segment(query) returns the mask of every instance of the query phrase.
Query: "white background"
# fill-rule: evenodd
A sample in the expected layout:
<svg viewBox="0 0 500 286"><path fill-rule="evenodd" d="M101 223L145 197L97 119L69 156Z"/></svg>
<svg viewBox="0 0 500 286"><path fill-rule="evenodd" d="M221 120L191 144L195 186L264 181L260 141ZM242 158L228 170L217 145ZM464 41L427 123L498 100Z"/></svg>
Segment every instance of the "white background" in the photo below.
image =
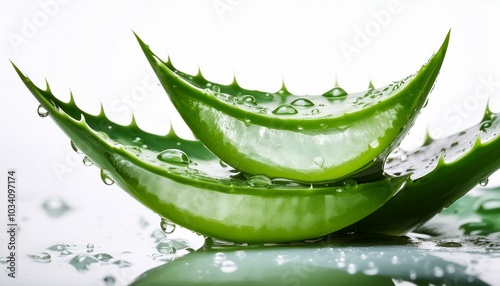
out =
<svg viewBox="0 0 500 286"><path fill-rule="evenodd" d="M227 0L205 1L4 1L0 2L0 95L1 172L16 168L19 182L18 212L21 228L18 242L23 254L59 242L83 245L90 241L109 252L132 248L141 254L141 243L149 246L149 233L142 233L137 224L141 217L156 227L158 221L154 215L116 187L102 185L97 167L84 167L69 146L69 140L49 118L42 119L36 114L37 103L19 79L10 64L9 58L38 85L43 85L46 77L55 96L68 100L70 88L81 108L97 113L100 101L115 122L127 123L133 110L139 125L152 132L167 133L169 118L173 120L176 130L187 139L191 136L176 114L154 76L133 35L133 30L161 57L171 56L177 68L194 74L199 66L207 79L221 83L230 83L234 74L244 88L277 91L283 78L290 92L300 94L319 94L331 88L336 80L348 93L365 90L370 80L378 87L403 78L419 69L442 43L447 32L452 29L448 52L435 88L411 135L404 143L408 149L420 145L428 126L433 137L442 137L479 122L489 96L494 110L499 111L500 77L500 1L245 1ZM102 285L105 273L79 274L69 266L66 279L55 275L61 269L29 262L24 257L19 268L18 284L56 285L76 276L83 285ZM63 199L71 208L67 215L57 219L49 218L41 206L49 198ZM112 272L118 283L125 284L153 264L150 260L145 266ZM5 203L0 203L1 239L5 239L4 226ZM6 250L2 242L0 256L5 256ZM0 282L6 276L0 270Z"/></svg>

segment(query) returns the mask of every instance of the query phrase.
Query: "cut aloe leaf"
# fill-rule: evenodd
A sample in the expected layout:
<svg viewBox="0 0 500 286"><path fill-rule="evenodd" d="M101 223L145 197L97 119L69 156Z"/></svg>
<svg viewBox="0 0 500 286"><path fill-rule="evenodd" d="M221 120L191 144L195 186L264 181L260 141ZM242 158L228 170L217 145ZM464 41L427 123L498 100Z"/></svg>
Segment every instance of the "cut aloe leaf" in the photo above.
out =
<svg viewBox="0 0 500 286"><path fill-rule="evenodd" d="M360 231L381 233L392 235L403 235L423 224L479 184L484 183L490 175L500 168L500 126L499 113L493 113L487 110L482 121L478 124L464 131L439 140L432 140L417 150L410 152L395 152L386 162L385 171L393 176L411 175L411 179L406 186L404 190L398 193L379 209L355 225Z"/></svg>
<svg viewBox="0 0 500 286"><path fill-rule="evenodd" d="M247 174L262 174L272 178L286 178L304 182L327 182L345 178L373 166L382 174L381 166L374 163L381 160L398 145L413 123L433 86L445 56L449 39L449 33L438 52L415 74L380 89L371 88L365 92L350 94L338 86L322 95L312 96L298 96L290 94L285 87L275 93L269 93L244 89L235 82L229 85L222 85L207 81L200 73L192 76L175 69L170 61L161 61L141 39L137 38L147 58L174 105L197 138L226 163Z"/></svg>
<svg viewBox="0 0 500 286"><path fill-rule="evenodd" d="M376 210L404 185L406 177L384 178L378 181L357 184L353 179L340 181L334 184L304 185L285 180L273 180L264 176L255 176L248 179L235 170L221 165L219 159L210 153L201 143L182 140L172 131L163 137L142 131L134 122L127 126L118 125L107 119L102 109L98 115L92 115L79 109L72 98L66 103L59 100L51 93L50 88L43 90L37 87L15 67L22 80L49 115L70 138L74 146L87 155L96 166L102 169L102 176L105 183L116 183L139 201L163 217L175 223L205 235L233 241L256 242L275 242L299 240L325 235L350 225Z"/></svg>

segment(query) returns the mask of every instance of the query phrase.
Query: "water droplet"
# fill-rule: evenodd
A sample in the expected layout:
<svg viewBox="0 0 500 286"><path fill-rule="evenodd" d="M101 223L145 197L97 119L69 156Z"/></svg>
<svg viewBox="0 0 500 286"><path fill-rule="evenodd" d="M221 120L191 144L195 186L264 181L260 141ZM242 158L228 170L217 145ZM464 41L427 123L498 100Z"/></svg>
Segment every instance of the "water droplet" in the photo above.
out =
<svg viewBox="0 0 500 286"><path fill-rule="evenodd" d="M169 239L164 239L158 243L156 247L158 252L163 254L172 255L176 253L177 251L177 250L173 245L171 240Z"/></svg>
<svg viewBox="0 0 500 286"><path fill-rule="evenodd" d="M235 252L235 256L241 260L243 260L246 256L246 252L242 250L237 251Z"/></svg>
<svg viewBox="0 0 500 286"><path fill-rule="evenodd" d="M85 166L92 166L93 164L93 163L89 157L88 156L84 156L84 159L83 157L82 161Z"/></svg>
<svg viewBox="0 0 500 286"><path fill-rule="evenodd" d="M391 262L393 265L397 265L400 264L399 257L395 255L393 257L392 255Z"/></svg>
<svg viewBox="0 0 500 286"><path fill-rule="evenodd" d="M96 263L100 261L99 260L93 256L84 254L79 254L81 255L77 255L70 260L70 264L77 270L80 271L85 271L89 269L89 267L92 263Z"/></svg>
<svg viewBox="0 0 500 286"><path fill-rule="evenodd" d="M38 112L39 117L44 118L48 116L49 114L49 112L41 105L39 105L37 109L37 114Z"/></svg>
<svg viewBox="0 0 500 286"><path fill-rule="evenodd" d="M296 99L290 103L292 106L309 107L314 106L314 103L308 99L304 98L298 98L300 99Z"/></svg>
<svg viewBox="0 0 500 286"><path fill-rule="evenodd" d="M113 286L115 283L115 278L112 276L107 276L103 278L103 282L104 281L106 286Z"/></svg>
<svg viewBox="0 0 500 286"><path fill-rule="evenodd" d="M370 261L368 264L368 268L363 271L364 274L370 276L377 275L379 271L380 270L376 267L374 262Z"/></svg>
<svg viewBox="0 0 500 286"><path fill-rule="evenodd" d="M400 160L403 162L407 161L408 157L406 154L402 154L400 157Z"/></svg>
<svg viewBox="0 0 500 286"><path fill-rule="evenodd" d="M372 141L369 145L370 147L374 149L378 147L379 147L379 141L376 139Z"/></svg>
<svg viewBox="0 0 500 286"><path fill-rule="evenodd" d="M214 95L219 95L221 91L219 86L215 85L214 84L211 88L211 92L212 91Z"/></svg>
<svg viewBox="0 0 500 286"><path fill-rule="evenodd" d="M346 179L341 182L342 187L343 187L348 191L353 191L357 189L358 185L356 180L354 179Z"/></svg>
<svg viewBox="0 0 500 286"><path fill-rule="evenodd" d="M492 122L489 120L485 120L487 121L483 121L480 127L480 131L485 132L486 132L488 131L486 130L492 126Z"/></svg>
<svg viewBox="0 0 500 286"><path fill-rule="evenodd" d="M244 121L245 126L250 126L251 124L251 120L247 118L245 118Z"/></svg>
<svg viewBox="0 0 500 286"><path fill-rule="evenodd" d="M226 260L226 256L225 254L221 252L218 252L214 254L213 260L214 264L219 265L224 261Z"/></svg>
<svg viewBox="0 0 500 286"><path fill-rule="evenodd" d="M247 104L254 105L256 105L256 99L251 95L245 95L244 97L243 95L242 102L243 102Z"/></svg>
<svg viewBox="0 0 500 286"><path fill-rule="evenodd" d="M331 98L335 98L339 99L344 98L347 96L347 92L343 89L340 87L334 87L333 89L323 94L324 97Z"/></svg>
<svg viewBox="0 0 500 286"><path fill-rule="evenodd" d="M416 271L412 270L410 270L409 273L409 277L411 280L415 280L417 278L417 274Z"/></svg>
<svg viewBox="0 0 500 286"><path fill-rule="evenodd" d="M75 144L71 139L70 142L71 147L76 153L81 154L83 153L76 147L76 146Z"/></svg>
<svg viewBox="0 0 500 286"><path fill-rule="evenodd" d="M316 165L320 167L323 167L324 162L324 158L322 156L318 156L313 159L313 160Z"/></svg>
<svg viewBox="0 0 500 286"><path fill-rule="evenodd" d="M455 248L458 247L462 247L462 244L458 242L448 241L443 241L436 244L438 245L436 246L441 247L451 247Z"/></svg>
<svg viewBox="0 0 500 286"><path fill-rule="evenodd" d="M275 261L277 264L278 265L283 265L286 261L285 257L281 254L280 254L276 256Z"/></svg>
<svg viewBox="0 0 500 286"><path fill-rule="evenodd" d="M299 125L298 124L297 128L300 132L301 131L304 129L303 126Z"/></svg>
<svg viewBox="0 0 500 286"><path fill-rule="evenodd" d="M49 216L54 217L59 217L65 214L70 208L64 201L58 198L52 198L47 200L46 200L42 206L45 211Z"/></svg>
<svg viewBox="0 0 500 286"><path fill-rule="evenodd" d="M64 250L60 252L60 255L63 256L71 255L73 253L68 250Z"/></svg>
<svg viewBox="0 0 500 286"><path fill-rule="evenodd" d="M94 251L94 245L92 243L88 243L86 247L87 247L87 253L90 253Z"/></svg>
<svg viewBox="0 0 500 286"><path fill-rule="evenodd" d="M189 159L187 155L187 154L180 150L176 149L168 149L158 154L157 159L163 162L179 165L188 165L189 163Z"/></svg>
<svg viewBox="0 0 500 286"><path fill-rule="evenodd" d="M480 180L479 185L482 187L486 187L488 185L489 181L489 179L487 178Z"/></svg>
<svg viewBox="0 0 500 286"><path fill-rule="evenodd" d="M270 178L264 175L256 175L251 177L246 181L247 185L248 185L252 187L263 188L269 188L272 184L272 182Z"/></svg>
<svg viewBox="0 0 500 286"><path fill-rule="evenodd" d="M284 104L282 104L272 111L273 114L278 115L290 115L297 114L298 112L295 108L290 105Z"/></svg>
<svg viewBox="0 0 500 286"><path fill-rule="evenodd" d="M320 113L320 110L317 108L315 108L311 110L311 114L314 115L316 115Z"/></svg>
<svg viewBox="0 0 500 286"><path fill-rule="evenodd" d="M238 268L237 264L234 261L230 260L224 260L223 262L222 260L221 266L220 268L221 272L227 273L231 273L236 271Z"/></svg>
<svg viewBox="0 0 500 286"><path fill-rule="evenodd" d="M482 202L477 209L476 212L482 214L500 214L500 199L490 199Z"/></svg>
<svg viewBox="0 0 500 286"><path fill-rule="evenodd" d="M109 171L104 169L101 169L100 176L101 176L101 180L107 185L110 185L114 184L114 180L111 177L111 175Z"/></svg>
<svg viewBox="0 0 500 286"><path fill-rule="evenodd" d="M100 261L106 262L112 259L114 257L109 254L105 253L100 253L93 256L98 259Z"/></svg>
<svg viewBox="0 0 500 286"><path fill-rule="evenodd" d="M46 252L39 252L41 253L32 254L28 254L26 255L34 261L34 262L43 263L50 263L51 261L51 255Z"/></svg>
<svg viewBox="0 0 500 286"><path fill-rule="evenodd" d="M55 251L61 251L66 250L69 245L65 244L57 244L53 245L49 247L48 246L48 250Z"/></svg>
<svg viewBox="0 0 500 286"><path fill-rule="evenodd" d="M112 263L118 265L119 268L122 268L129 267L133 264L125 260L117 260Z"/></svg>
<svg viewBox="0 0 500 286"><path fill-rule="evenodd" d="M444 274L444 272L442 268L438 266L435 266L433 270L434 271L434 275L437 277L442 277Z"/></svg>
<svg viewBox="0 0 500 286"><path fill-rule="evenodd" d="M228 168L229 167L226 163L221 160L219 160L219 162L220 166L224 168Z"/></svg>
<svg viewBox="0 0 500 286"><path fill-rule="evenodd" d="M176 225L170 221L164 218L162 218L160 223L160 227L162 231L166 234L171 234L175 231L176 227Z"/></svg>
<svg viewBox="0 0 500 286"><path fill-rule="evenodd" d="M352 275L356 273L357 269L356 270L356 265L352 263L349 263L347 266L347 272Z"/></svg>

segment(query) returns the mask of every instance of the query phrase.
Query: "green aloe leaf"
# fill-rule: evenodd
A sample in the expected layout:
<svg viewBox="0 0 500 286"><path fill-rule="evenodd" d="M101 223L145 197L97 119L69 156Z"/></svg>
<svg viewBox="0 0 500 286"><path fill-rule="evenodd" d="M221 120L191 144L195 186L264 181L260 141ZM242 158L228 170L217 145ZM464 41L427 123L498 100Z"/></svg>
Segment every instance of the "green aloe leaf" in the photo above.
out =
<svg viewBox="0 0 500 286"><path fill-rule="evenodd" d="M226 167L199 142L187 141L177 137L173 131L163 137L142 131L133 121L127 126L118 125L107 119L103 110L96 116L80 110L72 98L66 103L56 98L47 86L46 91L37 87L14 66L22 80L49 115L70 138L75 146L88 156L95 165L102 169L103 180L107 183L115 182L139 201L163 217L175 223L206 235L233 241L276 242L297 240L321 236L343 228L363 218L381 206L401 188L407 177L384 178L373 182L357 184L355 180L349 179L332 184L314 185L305 185L285 180L272 180L264 176L256 176L248 179L236 170Z"/></svg>
<svg viewBox="0 0 500 286"><path fill-rule="evenodd" d="M241 88L235 81L229 85L222 85L207 81L200 73L192 76L175 69L170 61L161 61L141 39L137 38L147 58L174 105L197 138L226 163L248 174L263 174L273 178L287 178L304 182L326 182L345 178L371 167L376 168L366 172L381 172L380 161L397 146L411 127L433 86L445 56L449 39L449 32L440 49L417 73L380 89L371 88L365 92L349 94L338 86L322 95L312 96L298 96L290 94L285 87L273 94Z"/></svg>
<svg viewBox="0 0 500 286"><path fill-rule="evenodd" d="M403 235L426 222L480 183L485 182L490 175L500 168L500 126L499 113L493 113L488 109L480 123L452 136L437 140L430 140L423 147L411 152L395 152L386 162L385 171L394 176L411 175L411 179L403 190L396 195L379 209L361 221L357 225L361 231L374 232L392 235Z"/></svg>

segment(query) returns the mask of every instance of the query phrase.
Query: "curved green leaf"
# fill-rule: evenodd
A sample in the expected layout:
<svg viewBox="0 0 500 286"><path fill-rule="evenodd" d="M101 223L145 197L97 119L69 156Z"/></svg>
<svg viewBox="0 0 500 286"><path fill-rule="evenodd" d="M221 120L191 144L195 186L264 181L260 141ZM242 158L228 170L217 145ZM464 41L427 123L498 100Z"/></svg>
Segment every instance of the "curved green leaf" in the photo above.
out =
<svg viewBox="0 0 500 286"><path fill-rule="evenodd" d="M133 121L127 127L110 122L102 111L97 116L80 111L72 99L67 103L58 100L49 90L39 89L15 67L22 80L49 115L71 139L75 145L103 170L103 175L108 177L139 201L163 217L175 223L206 235L233 241L252 241L275 242L297 240L322 236L348 226L369 214L386 202L404 183L406 177L386 178L374 182L357 184L354 180L341 181L334 184L304 185L284 180L271 180L266 177L246 178L234 169L221 166L219 159L206 150L200 143L183 140L177 137L173 131L163 137L142 131Z"/></svg>
<svg viewBox="0 0 500 286"><path fill-rule="evenodd" d="M336 87L322 95L312 96L298 96L290 94L285 87L275 93L269 93L249 90L239 87L236 81L230 85L220 85L205 80L201 74L190 76L175 69L170 61L161 61L141 39L137 38L147 58L176 108L195 135L216 155L235 168L249 174L263 174L273 178L287 178L304 182L326 182L345 178L373 166L375 161L381 161L392 149L396 147L412 125L433 86L445 56L449 39L449 33L438 52L415 74L381 89L370 88L367 92L348 94L340 87Z"/></svg>

